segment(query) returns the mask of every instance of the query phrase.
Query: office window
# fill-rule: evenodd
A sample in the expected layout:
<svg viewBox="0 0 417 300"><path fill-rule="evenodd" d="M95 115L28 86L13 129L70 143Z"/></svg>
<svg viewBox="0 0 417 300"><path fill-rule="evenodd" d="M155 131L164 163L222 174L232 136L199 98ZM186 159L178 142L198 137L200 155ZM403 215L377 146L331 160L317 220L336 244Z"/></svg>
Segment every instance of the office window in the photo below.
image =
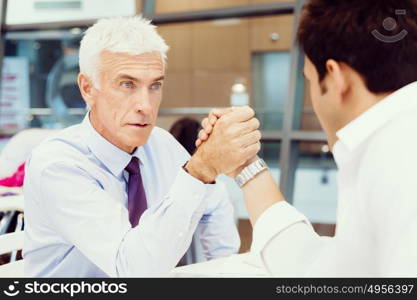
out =
<svg viewBox="0 0 417 300"><path fill-rule="evenodd" d="M277 184L279 181L280 173L279 164L280 142L271 141L265 140L263 140L261 150L258 155L262 158L264 159L268 166L274 179Z"/></svg>
<svg viewBox="0 0 417 300"><path fill-rule="evenodd" d="M120 1L108 0L9 0L7 4L7 11L6 22L11 25L20 24L28 24L69 21L80 22L86 20L90 20L105 17L134 15L140 7L135 0L124 0Z"/></svg>
<svg viewBox="0 0 417 300"><path fill-rule="evenodd" d="M296 149L298 158L298 162L296 167L293 205L308 217L312 223L329 224L335 224L336 220L337 194L337 186L336 175L337 171L335 163L326 143L318 142L298 142Z"/></svg>
<svg viewBox="0 0 417 300"><path fill-rule="evenodd" d="M273 52L271 53L257 53L252 56L253 72L253 85L254 107L261 124L261 128L264 130L277 130L282 129L282 125L285 103L288 98L289 75L290 65L290 52Z"/></svg>
<svg viewBox="0 0 417 300"><path fill-rule="evenodd" d="M22 60L27 67L23 69L14 68L14 70L19 70L18 75L29 78L29 84L23 88L28 89L29 100L27 109L20 110L21 117L27 118L27 127L59 128L78 123L82 117L82 112L85 106L77 85L77 76L79 71L78 62L78 51L81 29L77 28L70 31L44 31L8 34L6 41L5 62L11 59L17 59ZM29 114L29 109L37 109L50 108L52 111L44 113L41 111L33 114ZM78 116L69 114L68 109L79 108L81 112ZM17 99L18 103L23 100Z"/></svg>
<svg viewBox="0 0 417 300"><path fill-rule="evenodd" d="M309 131L321 131L322 128L316 115L313 108L309 89L309 84L307 80L305 80L304 87L304 95L300 104L300 106L297 112L299 115L299 124L295 124L298 129Z"/></svg>

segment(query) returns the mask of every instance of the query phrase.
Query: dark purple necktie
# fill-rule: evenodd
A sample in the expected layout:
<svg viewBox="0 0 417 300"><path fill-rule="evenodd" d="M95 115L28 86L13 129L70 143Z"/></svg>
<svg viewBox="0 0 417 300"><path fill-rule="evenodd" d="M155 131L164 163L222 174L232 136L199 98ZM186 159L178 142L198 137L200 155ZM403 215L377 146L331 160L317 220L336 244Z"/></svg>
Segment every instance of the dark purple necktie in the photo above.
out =
<svg viewBox="0 0 417 300"><path fill-rule="evenodd" d="M129 173L128 186L128 203L129 221L134 228L138 223L141 215L147 208L147 203L141 175L139 166L139 162L137 157L132 157L130 162L125 169Z"/></svg>

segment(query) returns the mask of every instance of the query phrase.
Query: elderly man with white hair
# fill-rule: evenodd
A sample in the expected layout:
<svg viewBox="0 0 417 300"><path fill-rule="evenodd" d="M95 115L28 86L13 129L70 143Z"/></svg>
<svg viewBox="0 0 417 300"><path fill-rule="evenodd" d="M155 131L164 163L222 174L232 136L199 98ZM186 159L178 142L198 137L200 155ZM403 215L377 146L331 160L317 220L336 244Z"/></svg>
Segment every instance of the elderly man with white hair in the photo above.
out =
<svg viewBox="0 0 417 300"><path fill-rule="evenodd" d="M209 140L199 147L198 151L191 157L169 133L155 126L161 99L168 47L148 20L138 17L119 17L100 20L87 30L80 47L80 73L78 79L79 89L90 110L82 123L68 128L44 142L33 151L27 162L25 186L25 240L24 255L26 276L48 277L167 276L187 250L195 231L200 229L203 248L208 259L230 255L237 252L240 242L233 218L233 212L225 188L214 180L221 173L236 174L260 149L259 123L250 107L233 108L219 121Z"/></svg>

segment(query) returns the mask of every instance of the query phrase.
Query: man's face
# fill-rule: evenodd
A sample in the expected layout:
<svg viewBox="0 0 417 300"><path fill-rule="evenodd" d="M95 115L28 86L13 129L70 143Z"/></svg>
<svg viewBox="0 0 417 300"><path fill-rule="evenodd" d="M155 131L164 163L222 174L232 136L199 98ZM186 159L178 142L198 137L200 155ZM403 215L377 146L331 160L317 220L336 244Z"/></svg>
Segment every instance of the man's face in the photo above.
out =
<svg viewBox="0 0 417 300"><path fill-rule="evenodd" d="M162 59L159 53L146 53L139 55L133 55L103 51L100 57L100 67L98 71L99 89L93 87L89 103L91 110L90 119L95 129L104 137L113 144L128 153L132 153L136 147L141 146L145 144L155 124L162 96L162 86L164 75L164 67Z"/></svg>

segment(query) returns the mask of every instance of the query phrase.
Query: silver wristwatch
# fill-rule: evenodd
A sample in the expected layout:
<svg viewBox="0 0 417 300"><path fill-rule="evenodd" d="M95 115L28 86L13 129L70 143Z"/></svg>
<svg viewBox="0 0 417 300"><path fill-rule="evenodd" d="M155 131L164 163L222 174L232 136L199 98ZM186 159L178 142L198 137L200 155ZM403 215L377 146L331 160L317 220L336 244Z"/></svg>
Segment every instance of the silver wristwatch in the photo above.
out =
<svg viewBox="0 0 417 300"><path fill-rule="evenodd" d="M264 170L268 168L264 160L262 159L257 159L257 160L253 162L247 166L236 176L235 180L239 187L243 187L247 182L253 178L258 174Z"/></svg>

